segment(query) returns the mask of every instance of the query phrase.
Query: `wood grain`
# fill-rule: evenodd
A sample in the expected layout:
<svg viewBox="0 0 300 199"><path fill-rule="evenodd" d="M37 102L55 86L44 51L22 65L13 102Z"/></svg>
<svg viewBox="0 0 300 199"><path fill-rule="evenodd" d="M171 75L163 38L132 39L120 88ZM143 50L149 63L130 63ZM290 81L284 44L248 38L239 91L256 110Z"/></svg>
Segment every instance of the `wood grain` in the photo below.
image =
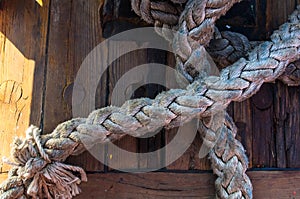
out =
<svg viewBox="0 0 300 199"><path fill-rule="evenodd" d="M253 136L253 143L256 143L255 147L252 148L253 154L253 167L276 167L275 163L276 157L274 134L273 121L273 114L274 116L273 107L273 85L269 84L264 84L261 89L256 95L252 97L251 102L252 100L252 114L253 120L252 124Z"/></svg>
<svg viewBox="0 0 300 199"><path fill-rule="evenodd" d="M0 173L0 182L2 182L7 179L8 176L7 173Z"/></svg>
<svg viewBox="0 0 300 199"><path fill-rule="evenodd" d="M108 199L119 198L129 198L133 199L144 198L192 198L211 199L215 198L214 185L215 176L210 173L165 173L124 174L117 173L101 174L88 174L89 182L81 185L82 190L82 194L77 197L78 199L89 198L104 198ZM253 183L254 190L253 197L258 199L262 198L266 199L277 198L281 198L292 199L299 198L300 190L299 184L300 182L300 171L252 171L248 173Z"/></svg>
<svg viewBox="0 0 300 199"><path fill-rule="evenodd" d="M102 40L101 35L101 31L98 8L100 1L94 0L87 2L83 0L70 1L66 0L51 0L50 15L48 51L45 94L44 105L44 126L43 130L46 132L51 132L58 124L71 118L72 118L72 109L71 104L72 96L72 92L64 93L68 87L73 84L76 74L85 58ZM103 170L103 165L101 164L90 155L85 153L80 156L71 158L70 160L73 164L81 166L87 170ZM97 97L98 106L106 106L106 100L105 96L106 92L106 78L102 78L99 89L102 95Z"/></svg>
<svg viewBox="0 0 300 199"><path fill-rule="evenodd" d="M246 153L249 160L249 167L251 168L253 165L253 160L252 162L253 156L253 148L252 150L253 144L253 138L252 123L253 125L252 118L252 112L251 101L252 100L248 99L244 101L239 103L232 103L233 107L232 116L238 129L237 138L243 145L246 150Z"/></svg>
<svg viewBox="0 0 300 199"><path fill-rule="evenodd" d="M295 0L289 0L279 1L267 0L266 7L266 29L267 37L271 35L274 29L275 29L280 25L286 21L287 21L289 15L293 12L296 7L297 3Z"/></svg>
<svg viewBox="0 0 300 199"><path fill-rule="evenodd" d="M205 157L200 159L199 157L199 153L200 149L202 146L202 141L201 137L199 133L198 132L194 140L184 154L170 165L166 165L166 169L171 170L211 170L210 161L208 160L208 156ZM178 127L174 129L166 130L165 137L165 143L167 144L171 142L171 141L176 135L178 131ZM174 55L173 53L168 53L167 58L167 65L175 69L175 64L176 64L175 60ZM167 73L166 79L168 80L169 79L174 78L174 73L171 77L170 75L172 74ZM169 87L176 88L180 85L169 85Z"/></svg>
<svg viewBox="0 0 300 199"><path fill-rule="evenodd" d="M126 85L127 84L126 80L122 86L123 88L121 92L115 94L114 90L120 78L130 70L139 65L146 63L147 57L147 51L145 50L135 51L127 54L120 57L118 55L127 50L127 46L130 46L134 48L138 48L138 43L134 41L110 41L108 46L109 50L109 55L110 59L116 59L108 69L109 73L109 93L108 91L109 104L120 106L127 100L133 97L135 89L134 85L140 83L138 74L132 76L131 81L133 81L132 84ZM128 151L136 153L138 152L138 138L127 136L116 142L115 141L116 146ZM117 155L118 159L118 167L122 169L135 169L139 167L138 157L133 161L128 160L128 158L121 155ZM109 147L107 150L107 154L118 153L117 147ZM107 160L109 161L113 158L114 162L116 157L113 157ZM145 93L143 92L138 93L143 96Z"/></svg>
<svg viewBox="0 0 300 199"><path fill-rule="evenodd" d="M46 53L46 48L49 4L48 0L43 1L45 6L41 7L34 1L16 0L2 2L4 7L0 11L0 120L2 121L0 124L0 158L10 156L10 145L16 136L25 137L25 131L31 123L40 127L41 121L42 102L44 79L44 69ZM3 173L10 167L1 164L0 169Z"/></svg>

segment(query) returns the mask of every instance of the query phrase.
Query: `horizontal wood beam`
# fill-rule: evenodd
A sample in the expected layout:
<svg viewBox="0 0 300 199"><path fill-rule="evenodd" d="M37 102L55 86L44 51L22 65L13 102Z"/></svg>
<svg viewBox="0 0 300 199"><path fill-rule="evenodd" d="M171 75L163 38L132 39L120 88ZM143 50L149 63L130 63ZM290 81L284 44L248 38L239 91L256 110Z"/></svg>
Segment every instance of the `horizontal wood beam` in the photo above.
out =
<svg viewBox="0 0 300 199"><path fill-rule="evenodd" d="M160 172L156 173L134 174L115 173L97 174L89 174L88 178L89 182L81 184L82 192L76 199L99 198L113 199L116 198L129 198L133 199L148 198L190 198L213 199L215 194L214 189L214 184L215 176L211 173L175 173ZM287 198L291 199L300 197L300 171L252 171L248 173L253 183L254 189L254 198L262 198L266 199L270 198Z"/></svg>
<svg viewBox="0 0 300 199"><path fill-rule="evenodd" d="M81 185L82 193L75 199L91 199L95 198L118 199L129 198L133 199L148 198L190 198L213 199L215 194L214 187L215 176L211 173L180 173L159 172L155 173L134 174L124 173L114 173L88 174L88 182ZM254 198L260 199L261 198L267 199L280 198L294 199L300 197L300 171L250 171L248 174L253 182L254 190ZM7 174L0 174L0 182L7 178Z"/></svg>

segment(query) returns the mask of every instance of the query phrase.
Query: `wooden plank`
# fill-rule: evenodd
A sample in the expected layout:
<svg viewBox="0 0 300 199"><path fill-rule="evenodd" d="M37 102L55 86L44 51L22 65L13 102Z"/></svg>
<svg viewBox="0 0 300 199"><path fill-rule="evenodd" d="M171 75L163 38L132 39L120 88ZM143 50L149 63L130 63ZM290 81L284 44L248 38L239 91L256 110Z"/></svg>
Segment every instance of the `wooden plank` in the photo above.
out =
<svg viewBox="0 0 300 199"><path fill-rule="evenodd" d="M171 164L166 167L167 170L209 170L211 169L210 162L207 156L203 158L199 159L199 152L202 145L202 140L198 132L196 136L196 137L187 150L183 155ZM175 128L175 129L166 130L165 137L165 143L167 144L173 139L176 134L179 128ZM175 64L176 64L175 60L174 55L173 53L168 53L167 58L167 65L170 67L175 68ZM167 80L173 78L175 74L174 73L171 77L169 73L168 72L166 78ZM176 88L180 85L168 85L169 84L166 85L173 88L175 87Z"/></svg>
<svg viewBox="0 0 300 199"><path fill-rule="evenodd" d="M289 15L295 10L297 3L295 0L286 0L282 1L267 0L266 7L266 30L267 34L266 36L268 37L272 34L273 30L279 28L277 27L287 21Z"/></svg>
<svg viewBox="0 0 300 199"><path fill-rule="evenodd" d="M274 129L276 137L276 151L277 155L276 159L277 163L277 167L281 168L285 168L287 165L287 157L288 153L286 145L287 142L290 142L290 137L286 137L286 134L290 134L287 132L287 128L290 130L287 125L288 125L289 117L287 111L288 108L290 103L288 95L288 88L282 83L278 83L276 87L276 94L274 98ZM296 133L295 130L294 133Z"/></svg>
<svg viewBox="0 0 300 199"><path fill-rule="evenodd" d="M202 140L198 132L196 136L196 137L187 150L183 155L171 164L167 166L168 171L169 170L210 170L211 168L210 161L207 156L199 158L199 152L202 146ZM173 139L177 132L177 128L173 130L168 130L168 134L166 136L166 143L168 143Z"/></svg>
<svg viewBox="0 0 300 199"><path fill-rule="evenodd" d="M0 184L5 180L7 179L8 175L7 173L1 173L0 171Z"/></svg>
<svg viewBox="0 0 300 199"><path fill-rule="evenodd" d="M252 113L252 118L253 142L256 145L252 148L253 154L253 167L276 167L276 155L274 134L273 121L273 92L274 86L271 84L264 84L261 88L259 92L251 98L253 106Z"/></svg>
<svg viewBox="0 0 300 199"><path fill-rule="evenodd" d="M88 3L84 0L68 1L70 0L51 0L50 14L49 37L45 96L44 115L44 132L50 132L60 123L73 117L71 104L72 96L72 86L77 72L84 59L91 51L95 47L102 41L98 7L104 1L94 0L88 1ZM89 171L99 170L103 170L103 166L88 153L84 153L83 155L69 159L72 164L79 165ZM102 106L107 106L106 93L106 78L101 78L97 93L101 93L101 96L97 96L97 105ZM102 56L105 60L105 51ZM87 81L90 79L87 77Z"/></svg>
<svg viewBox="0 0 300 199"><path fill-rule="evenodd" d="M4 156L10 157L10 146L15 136L25 137L25 131L31 123L40 127L41 119L44 78L44 69L46 53L48 18L49 0L44 0L44 4L41 8L35 1L16 0L2 2L2 8L0 11L0 118L2 122L0 124L0 159ZM0 165L0 170L3 172L10 168L6 165Z"/></svg>
<svg viewBox="0 0 300 199"><path fill-rule="evenodd" d="M300 124L299 126L300 116L299 112L300 108L299 106L300 102L300 87L295 87L293 88L288 88L288 92L286 96L285 97L287 101L288 99L288 106L285 111L287 116L287 119L285 123L284 122L285 135L284 139L285 143L285 151L287 156L286 159L287 163L286 167L293 168L299 168L300 166L300 156L299 158L300 150Z"/></svg>
<svg viewBox="0 0 300 199"><path fill-rule="evenodd" d="M200 198L211 198L215 195L214 190L214 181L215 179L213 175L208 173L202 174L187 174L165 173L156 173L134 174L120 174L111 173L107 174L96 174L88 176L89 180L88 183L82 184L82 194L75 198L112 198L129 198L133 199L142 198Z"/></svg>
<svg viewBox="0 0 300 199"><path fill-rule="evenodd" d="M147 85L148 76L152 75L156 72L147 67L143 72L143 75L139 73L133 74L131 69L133 69L143 64L164 62L163 54L165 53L147 49L147 43L141 43L134 41L109 41L109 58L119 58L109 67L109 93L108 91L109 104L121 106L126 100L143 97L147 97L152 98L161 92L159 85ZM146 153L154 151L162 147L162 134L158 133L151 137L146 139L139 139L128 136L114 143L117 145L117 146L128 151L136 153ZM162 156L161 152L157 151L148 159L138 159L138 156L133 160L123 155L116 155L119 159L119 166L120 168L133 170L137 168L154 168L161 167L161 162ZM120 93L115 93L116 85L120 86L119 80L122 76L130 73L130 79L126 80L122 83L124 87ZM138 49L141 44L145 49L137 50L120 57L116 56L123 53L123 51L127 50L129 46ZM118 149L114 147L108 147L107 155L109 156L114 153L118 153ZM164 76L164 74L160 74L158 75ZM116 94L113 97L112 94Z"/></svg>
<svg viewBox="0 0 300 199"><path fill-rule="evenodd" d="M133 81L133 84L127 85L120 85L125 87L121 93L114 93L115 86L123 75L131 69L141 64L146 63L147 57L147 50L141 50L132 52L120 57L118 55L127 50L127 46L130 46L134 48L138 48L138 43L134 41L110 41L108 46L109 50L109 59L116 59L109 68L109 90L107 94L109 99L108 103L113 105L120 106L127 100L134 97L134 93L128 93L135 90L134 84L139 84L139 76L134 74L130 80ZM119 154L118 147L128 151L136 153L138 152L138 139L130 136L127 136L115 142L116 147L108 147L107 152L108 155L115 153ZM135 169L139 167L139 162L137 158L133 161L124 156L120 155L115 155L120 158L117 160L117 164L119 168L124 169ZM116 161L115 156L112 160L108 159L108 161ZM124 84L129 83L125 81ZM144 93L142 91L142 96ZM112 95L113 93L116 95Z"/></svg>
<svg viewBox="0 0 300 199"><path fill-rule="evenodd" d="M249 168L251 168L253 164L252 162L253 156L253 148L252 150L253 144L253 137L252 120L251 101L252 100L248 99L244 101L239 103L233 103L233 118L237 127L238 131L236 138L242 143L246 151L247 156L249 160Z"/></svg>
<svg viewBox="0 0 300 199"><path fill-rule="evenodd" d="M164 146L164 142L165 130L163 129L155 133L154 135L144 139L139 139L138 147L140 153L146 153L150 154L146 161L140 163L139 167L149 169L157 168L161 168L165 167L165 150L160 150ZM166 52L156 49L147 49L147 58L146 63L148 64L152 63L166 65ZM164 88L164 85L152 84L147 84L142 87L144 91L143 95L138 96L138 92L135 97L147 97L153 99L160 93L168 88ZM155 76L159 77L163 80L165 80L165 73L162 72L158 73L155 69L149 68L147 70L148 75L145 77L145 81L149 80L150 76ZM168 45L166 41L166 46ZM147 45L144 46L147 48Z"/></svg>
<svg viewBox="0 0 300 199"><path fill-rule="evenodd" d="M204 198L211 199L215 198L214 185L215 176L210 173L165 173L154 173L132 174L117 173L99 174L92 174L88 175L89 182L81 184L82 191L81 195L77 196L78 199L91 198L121 198L129 198L133 199L144 198ZM248 174L252 181L254 189L253 194L253 198L263 198L267 199L276 198L299 198L300 189L299 185L300 181L300 171L250 171Z"/></svg>

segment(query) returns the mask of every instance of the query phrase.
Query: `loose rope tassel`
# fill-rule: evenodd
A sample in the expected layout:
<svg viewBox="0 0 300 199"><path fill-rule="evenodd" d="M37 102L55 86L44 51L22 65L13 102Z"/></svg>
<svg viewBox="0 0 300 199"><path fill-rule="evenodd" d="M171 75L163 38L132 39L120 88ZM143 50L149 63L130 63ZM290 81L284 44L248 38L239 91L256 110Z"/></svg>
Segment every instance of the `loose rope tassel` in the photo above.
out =
<svg viewBox="0 0 300 199"><path fill-rule="evenodd" d="M87 177L83 169L79 167L67 165L59 162L52 162L42 146L42 142L40 138L40 130L36 127L32 126L28 128L26 135L26 139L23 141L19 139L15 140L13 148L13 155L15 163L6 162L14 166L10 172L8 180L0 185L0 199L17 198L59 198L64 198L69 199L79 194L80 192L79 183L87 181ZM77 177L74 173L79 173L81 177Z"/></svg>

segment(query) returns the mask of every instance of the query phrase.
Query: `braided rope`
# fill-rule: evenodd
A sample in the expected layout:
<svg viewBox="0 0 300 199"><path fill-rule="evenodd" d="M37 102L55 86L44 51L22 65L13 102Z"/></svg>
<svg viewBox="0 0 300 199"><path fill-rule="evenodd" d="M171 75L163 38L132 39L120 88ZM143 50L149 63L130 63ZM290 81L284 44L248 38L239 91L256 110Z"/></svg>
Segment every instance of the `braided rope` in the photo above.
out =
<svg viewBox="0 0 300 199"><path fill-rule="evenodd" d="M166 1L136 0L132 0L131 2L132 8L135 12L138 15L149 24L154 24L155 22L159 22L162 24L164 24L172 26L177 24L179 20L179 17L183 9L182 4L185 4L187 0L178 0Z"/></svg>
<svg viewBox="0 0 300 199"><path fill-rule="evenodd" d="M248 166L248 161L243 147L235 138L237 130L232 124L231 119L226 113L225 121L223 121L220 128L215 127L214 123L219 123L220 118L212 115L208 118L212 121L207 124L203 124L202 137L204 145L212 149L209 154L214 172L218 177L215 183L217 198L252 198L252 185L246 173ZM182 14L180 22L179 34L175 35L175 50L177 45L178 50L177 63L177 68L187 80L194 81L195 77L204 78L212 72L204 68L196 67L199 57L198 53L200 53L202 48L207 45L213 35L215 39L231 37L237 33L226 32L220 33L214 26L215 20L225 13L236 1L224 2L201 1L192 1L186 6L191 6L187 12ZM241 50L248 50L247 47L251 47L244 41L248 40L240 35L237 36L242 39L237 42L232 42L233 47L238 47L225 59L237 61L245 53ZM206 12L191 12L192 8L198 10L202 9ZM219 53L218 48L220 45L214 45L214 51ZM197 37L192 34L195 30ZM210 46L215 44L211 41ZM246 179L242 181L241 178ZM223 65L228 66L229 64Z"/></svg>
<svg viewBox="0 0 300 199"><path fill-rule="evenodd" d="M212 149L209 154L212 163L212 167L214 172L218 177L215 183L216 191L216 198L220 198L224 199L229 198L245 198L247 199L252 198L252 185L250 180L246 173L248 166L248 159L246 155L245 151L242 145L239 141L235 139L237 133L237 129L231 117L226 113L224 123L220 127L216 128L214 126L216 125L209 123L203 123L202 126L204 134L202 135L204 144Z"/></svg>
<svg viewBox="0 0 300 199"><path fill-rule="evenodd" d="M217 196L219 198L226 198L230 197L237 198L252 198L252 186L250 181L245 172L246 172L248 166L247 163L245 153L242 146L238 141L234 139L235 133L228 141L233 143L227 143L228 139L221 143L232 146L235 149L234 154L239 154L243 161L238 158L235 159L238 165L242 167L242 169L235 169L235 166L231 164L229 159L222 159L213 149L209 156L212 160L212 166L216 174L218 174L219 178L216 182ZM250 48L250 43L246 37L240 34L227 31L220 33L216 30L214 38L210 43L208 47L208 53L212 56L219 67L224 68L241 58L246 56ZM213 133L212 129L206 129L202 132L206 132L202 136L204 140L204 144L209 147L217 146L219 147L220 143L216 143L216 140L219 134ZM163 23L156 22L155 25L163 28L157 30L168 30L164 32L156 31L170 42L173 38L172 32L168 31L172 27L169 25L160 25ZM290 75L295 72L295 67L288 70L294 69L293 72L287 73L280 78L282 80L290 85L296 85L295 79L288 78L289 76L296 77L295 75ZM187 67L184 66L178 59L181 73L189 80L192 81ZM229 164L231 169L218 169L216 162L221 162L225 165ZM179 37L179 42L185 41L184 46L189 46L186 38ZM232 192L232 184L234 184L237 189L233 194ZM236 177L241 175L244 180L239 182L240 178ZM188 63L192 68L196 65ZM295 65L290 64L288 68ZM207 137L213 140L208 141ZM199 73L199 68L195 70ZM223 184L225 178L227 182ZM178 45L181 48L182 43ZM193 76L199 75L198 73ZM245 154L242 156L240 154Z"/></svg>
<svg viewBox="0 0 300 199"><path fill-rule="evenodd" d="M266 42L260 45L252 51L247 59L241 59L232 65L222 70L220 77L211 76L196 80L184 90L178 89L162 93L153 100L145 98L127 101L122 107L108 107L97 110L90 114L87 119L74 119L59 125L50 135L37 135L32 139L31 133L39 131L32 127L28 131L28 137L24 140L17 139L14 144L12 157L17 164L9 175L9 179L0 186L0 198L24 198L31 197L36 198L40 196L51 198L58 198L63 194L67 199L79 193L78 183L85 180L85 173L79 168L65 165L61 163L70 155L76 155L84 150L83 142L92 145L99 142L103 143L118 139L126 134L140 136L163 126L170 128L181 125L189 121L194 117L208 117L225 108L232 101L241 101L251 96L258 91L263 82L273 81L283 73L289 63L299 59L300 31L299 20L300 7L291 17L290 22L285 24L277 31L273 35L270 42ZM221 138L214 149L215 153L211 155L214 167L214 171L221 176L226 165L216 161L221 158L228 158L230 154L224 152L225 156L220 152L218 158L214 159L213 155L219 152L217 146L223 146ZM221 197L238 192L233 186L228 185L225 177L219 182L221 194L217 195ZM221 137L225 134L226 142L238 144L233 138L235 134L234 127L227 118L227 135L225 130L220 132ZM232 157L232 168L236 168L235 173L242 174L232 178L244 178L241 182L248 181L243 173L246 166L240 166L243 162L247 165L243 158L237 164ZM71 173L79 171L82 175L81 180ZM239 194L248 193L249 187ZM44 157L49 157L51 162L46 161ZM222 191L222 187L226 187L226 192ZM186 34L186 39L191 35ZM231 154L237 154L236 150Z"/></svg>
<svg viewBox="0 0 300 199"><path fill-rule="evenodd" d="M300 60L297 61L292 63L287 66L287 68L283 74L283 75L280 76L279 79L280 80L284 83L290 86L299 86L300 84Z"/></svg>
<svg viewBox="0 0 300 199"><path fill-rule="evenodd" d="M242 58L247 56L248 52L258 46L258 44L263 42L250 42L243 34L227 31L222 32L216 32L214 37L207 48L208 52L211 56L219 69L222 69L229 65L230 65ZM300 60L298 60L288 65L285 71L278 79L284 83L290 86L300 86Z"/></svg>
<svg viewBox="0 0 300 199"><path fill-rule="evenodd" d="M151 0L131 0L133 10L144 20L149 23L154 23L155 27L158 27L157 32L167 40L172 42L174 38L174 34L178 29L179 18L182 12L184 6L187 2L187 0L176 0L159 2ZM228 31L220 32L214 27L215 33L211 42L209 38L212 37L213 29L210 29L209 34L204 31L199 31L202 35L198 34L197 37L206 40L199 45L207 45L207 50L219 68L224 68L232 64L242 57L245 57L251 48L251 44L245 36L239 33ZM224 15L233 4L240 1L221 1L223 0L215 1L209 1L197 1L190 5L189 4L190 11L183 13L184 17L182 17L181 22L185 19L191 30L202 29L206 26L213 27L214 22L222 15ZM300 79L299 62L293 63L287 67L287 71L278 79L291 86L295 86L300 84ZM184 65L183 63L179 63L179 70L191 83L194 79L188 74L189 68L194 66L188 63ZM201 20L194 20L194 18L201 18L202 13L215 13L210 15L205 14L205 18ZM179 33L179 42L185 41L189 40L186 38L182 39L183 33ZM196 74L191 76L197 76L199 71L198 69L193 68L192 70L196 71ZM183 43L178 43L178 49L185 49L180 45ZM198 42L198 39L193 38L193 42ZM181 57L191 57L190 54ZM177 52L179 56L182 53ZM206 44L210 41L209 45ZM200 9L203 12L199 12ZM209 26L207 21L209 21Z"/></svg>

